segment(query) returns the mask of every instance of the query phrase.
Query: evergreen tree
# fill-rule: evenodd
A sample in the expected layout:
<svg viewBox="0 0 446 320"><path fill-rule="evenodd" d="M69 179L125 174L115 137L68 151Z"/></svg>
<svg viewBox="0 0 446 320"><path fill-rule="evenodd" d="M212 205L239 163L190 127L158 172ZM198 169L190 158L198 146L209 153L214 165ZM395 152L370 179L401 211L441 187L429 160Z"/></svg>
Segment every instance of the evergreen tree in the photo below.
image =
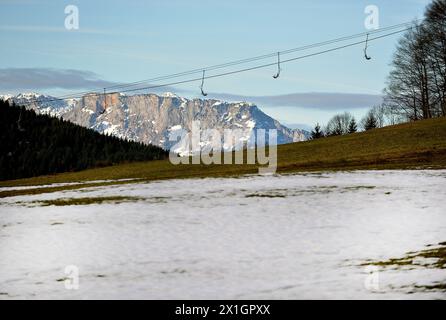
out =
<svg viewBox="0 0 446 320"><path fill-rule="evenodd" d="M311 131L311 138L312 140L317 139L324 137L324 135L319 124L320 123L317 123L313 131Z"/></svg>
<svg viewBox="0 0 446 320"><path fill-rule="evenodd" d="M377 120L373 113L369 112L363 120L363 124L364 130L368 131L369 130L373 129L377 127Z"/></svg>
<svg viewBox="0 0 446 320"><path fill-rule="evenodd" d="M356 133L357 131L357 125L355 119L356 118L352 118L349 124L348 131L349 134Z"/></svg>
<svg viewBox="0 0 446 320"><path fill-rule="evenodd" d="M27 110L23 107L11 106L6 102L0 100L0 150L0 180L15 179L68 171L73 171L125 162L154 160L167 158L168 152L156 146L122 140L116 137L103 135L93 130L85 128L67 121L62 120L45 115L38 115L32 110Z"/></svg>

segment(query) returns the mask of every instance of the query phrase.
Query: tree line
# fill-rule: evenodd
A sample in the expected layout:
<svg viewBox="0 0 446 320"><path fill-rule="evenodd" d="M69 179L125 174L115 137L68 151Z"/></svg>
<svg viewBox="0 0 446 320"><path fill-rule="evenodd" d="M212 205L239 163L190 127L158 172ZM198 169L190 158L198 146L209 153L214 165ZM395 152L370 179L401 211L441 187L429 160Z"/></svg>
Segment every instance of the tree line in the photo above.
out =
<svg viewBox="0 0 446 320"><path fill-rule="evenodd" d="M424 22L416 23L414 27L405 33L399 41L392 63L392 70L388 78L388 83L384 92L385 96L384 103L394 117L396 122L413 121L435 117L446 116L446 0L434 0L427 7L424 17Z"/></svg>
<svg viewBox="0 0 446 320"><path fill-rule="evenodd" d="M365 131L389 125L437 117L446 116L446 0L434 0L427 6L422 23L414 23L414 27L407 31L399 41L391 64L392 68L387 81L382 104L372 107L358 124L355 118L347 112L333 116L323 129L318 123L311 133L312 140L327 136L350 134L361 130Z"/></svg>
<svg viewBox="0 0 446 320"><path fill-rule="evenodd" d="M385 122L381 107L374 107L368 111L366 115L362 118L359 124L351 113L347 112L333 116L328 122L326 126L323 129L318 122L315 127L311 132L311 139L318 139L324 137L331 136L335 136L355 133L361 130L367 131L376 128L384 126Z"/></svg>
<svg viewBox="0 0 446 320"><path fill-rule="evenodd" d="M0 100L0 180L8 180L69 171L77 171L85 169L110 165L126 162L154 160L167 158L168 152L159 147L125 140L115 137L101 134L91 129L85 128L67 121L45 115L39 115L32 111L14 104L10 106L8 102Z"/></svg>

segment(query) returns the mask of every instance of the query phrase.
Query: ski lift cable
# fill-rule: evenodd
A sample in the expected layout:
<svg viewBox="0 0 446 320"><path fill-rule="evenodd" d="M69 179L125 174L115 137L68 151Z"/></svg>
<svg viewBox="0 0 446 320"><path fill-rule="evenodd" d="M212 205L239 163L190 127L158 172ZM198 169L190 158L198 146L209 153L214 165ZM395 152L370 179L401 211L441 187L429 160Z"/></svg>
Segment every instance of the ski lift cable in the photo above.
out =
<svg viewBox="0 0 446 320"><path fill-rule="evenodd" d="M203 70L209 71L241 64L243 64L269 58L274 56L278 53L267 54L258 56L234 61L230 62L187 71L159 77L137 81L135 82L119 84L107 87L105 88L110 89L125 88L140 85L146 83L165 80L172 78L180 77L197 73ZM423 19L416 19L416 20L390 26L370 31L342 37L330 40L308 45L281 51L280 54L284 55L296 52L310 49L335 43L355 39L353 38L362 37L367 34L375 34L410 25L418 22ZM86 95L91 94L93 90L59 96L61 99L65 98L69 98L75 95Z"/></svg>
<svg viewBox="0 0 446 320"><path fill-rule="evenodd" d="M355 42L313 53L283 60L282 59L281 64L287 63L328 53L351 47L363 44L365 43L365 40ZM241 69L235 70L223 73L205 76L204 79L209 79L221 77L245 72L260 69L270 67L278 64L274 62ZM114 92L112 93L127 92L132 92L142 90L152 89L169 86L176 85L193 82L201 81L204 77L199 77L201 78L196 78L162 84L156 85L123 90L118 92ZM383 35L372 38L369 38L368 42L373 41L387 37L409 30L410 28L405 29L397 31Z"/></svg>
<svg viewBox="0 0 446 320"><path fill-rule="evenodd" d="M137 85L143 83L147 83L151 81L155 81L164 80L171 78L179 77L197 73L202 72L202 70L210 71L236 65L262 60L276 56L277 52L258 56L234 61L230 62L206 67L178 73L170 75L153 78L130 83L118 85L107 87L108 89L117 88L122 88ZM371 31L365 32L317 43L281 51L279 51L280 55L284 55L296 52L310 49L335 43L354 39L355 38L362 37L367 34L373 34L382 33L390 30L408 26L420 20L420 19L411 22L407 22Z"/></svg>
<svg viewBox="0 0 446 320"><path fill-rule="evenodd" d="M272 57L278 53L273 53L235 61L203 68L187 71L175 74L148 79L126 84L110 86L111 87L105 87L109 89L116 88L126 88L150 82L165 80L188 75L207 70L209 71L232 66L251 62ZM360 33L353 35L334 39L309 45L301 47L280 51L280 54L284 55L299 51L306 50L339 42L353 39L358 37L362 37L367 34L375 34L401 27L411 25L421 20L422 19L417 19L411 22L407 22L367 32ZM82 92L65 95L55 98L55 100L64 100L79 96L95 96L99 95L91 90Z"/></svg>
<svg viewBox="0 0 446 320"><path fill-rule="evenodd" d="M380 33L384 30L389 30L415 23L418 19L413 22L409 22L377 30L372 32L359 34L318 43L302 47L281 51L275 53L227 63L208 67L156 78L149 79L120 86L111 86L105 88L123 88L130 87L131 89L110 91L109 94L123 92L132 92L140 90L163 87L171 85L192 82L202 80L204 77L183 80L165 84L145 86L144 87L132 88L131 87L151 81L157 81L170 79L200 72L218 69L259 60L269 58L278 54L287 54L336 43L338 42L345 41L369 34L371 35ZM379 39L403 32L410 30L413 27L411 27L389 33L353 43L314 53L281 61L282 64L288 62L297 60L345 48ZM218 77L267 67L278 64L275 62L223 73L214 75L205 76L204 79L208 79L214 77ZM86 96L98 96L97 92L88 91L52 98L44 101L46 102L79 98ZM35 102L39 102L37 98L23 104L30 104Z"/></svg>

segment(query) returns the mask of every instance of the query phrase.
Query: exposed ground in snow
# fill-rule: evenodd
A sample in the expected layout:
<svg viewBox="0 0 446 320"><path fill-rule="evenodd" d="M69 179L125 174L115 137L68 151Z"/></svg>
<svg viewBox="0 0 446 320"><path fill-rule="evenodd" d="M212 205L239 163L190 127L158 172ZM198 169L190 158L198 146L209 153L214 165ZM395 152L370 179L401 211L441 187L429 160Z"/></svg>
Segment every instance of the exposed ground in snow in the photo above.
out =
<svg viewBox="0 0 446 320"><path fill-rule="evenodd" d="M0 198L0 299L17 298L179 298L183 299L318 298L357 298L361 299L394 298L446 298L445 290L412 290L416 286L426 286L446 282L445 269L417 267L391 268L377 267L377 273L370 274L370 269L360 265L368 259L379 261L404 256L407 252L425 249L427 244L437 244L446 240L446 170L433 171L368 171L270 176L251 176L243 178L174 180L91 188L28 196ZM65 268L68 264L79 267L79 290L65 289ZM40 202L60 199L83 198L89 205L42 206ZM97 197L110 200L98 204ZM119 201L120 197L140 200Z"/></svg>
<svg viewBox="0 0 446 320"><path fill-rule="evenodd" d="M117 179L115 180L96 180L85 182L77 182L61 183L57 183L47 184L35 186L36 185L24 186L2 187L0 187L0 192L5 191L15 191L20 190L35 189L36 187L41 188L50 188L68 186L77 185L81 186L87 184L113 183L123 182L128 181L133 181L138 179Z"/></svg>

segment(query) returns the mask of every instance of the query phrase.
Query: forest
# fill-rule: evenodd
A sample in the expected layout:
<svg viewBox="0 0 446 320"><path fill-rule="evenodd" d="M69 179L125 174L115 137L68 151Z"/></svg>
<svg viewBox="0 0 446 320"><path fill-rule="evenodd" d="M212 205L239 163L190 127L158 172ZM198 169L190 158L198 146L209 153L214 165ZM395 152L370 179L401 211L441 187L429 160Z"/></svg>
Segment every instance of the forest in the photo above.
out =
<svg viewBox="0 0 446 320"><path fill-rule="evenodd" d="M11 105L7 102L0 100L0 137L1 141L0 162L0 180L7 180L72 171L77 171L86 169L136 161L143 161L163 159L168 158L168 152L159 147L126 140L111 136L103 135L91 129L85 128L64 120L36 113L23 107Z"/></svg>

